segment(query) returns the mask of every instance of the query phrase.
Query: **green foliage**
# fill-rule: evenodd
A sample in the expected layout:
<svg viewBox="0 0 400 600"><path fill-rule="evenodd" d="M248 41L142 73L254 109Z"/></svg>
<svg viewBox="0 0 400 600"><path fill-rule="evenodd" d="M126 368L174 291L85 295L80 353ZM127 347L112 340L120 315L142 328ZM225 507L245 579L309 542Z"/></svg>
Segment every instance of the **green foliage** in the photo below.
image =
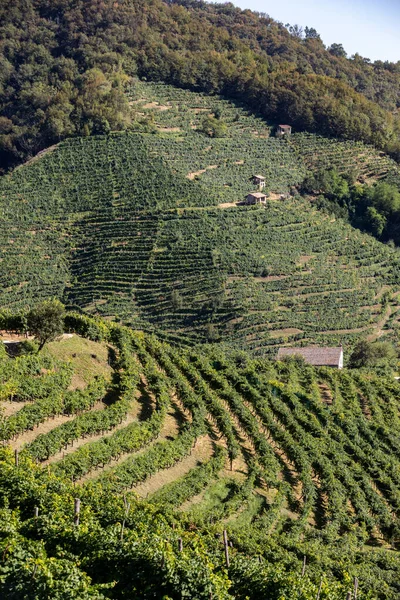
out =
<svg viewBox="0 0 400 600"><path fill-rule="evenodd" d="M46 343L57 340L63 334L64 328L65 308L58 299L44 301L36 306L27 314L27 326L29 330L39 342L39 350L41 350Z"/></svg>
<svg viewBox="0 0 400 600"><path fill-rule="evenodd" d="M215 116L207 115L203 120L201 126L201 130L208 136L212 138L220 138L224 137L227 133L227 124L223 121Z"/></svg>
<svg viewBox="0 0 400 600"><path fill-rule="evenodd" d="M349 366L353 368L359 368L364 367L368 368L375 367L395 367L397 363L397 354L393 345L387 342L376 342L360 341L355 347L349 361Z"/></svg>
<svg viewBox="0 0 400 600"><path fill-rule="evenodd" d="M362 186L357 184L350 187L346 178L340 176L336 170L323 171L309 177L304 183L304 190L307 192L324 194L318 200L318 207L333 213L348 220L353 225L372 234L376 238L386 241L390 239L398 245L400 241L399 231L400 213L400 193L398 187L384 182L379 182L372 185L366 184Z"/></svg>
<svg viewBox="0 0 400 600"><path fill-rule="evenodd" d="M7 600L17 597L106 599L195 598L247 599L314 600L320 591L320 598L342 600L358 577L360 600L395 600L398 594L400 529L397 515L400 507L398 382L387 371L315 369L296 359L283 362L256 361L242 352L226 354L217 346L188 350L176 349L152 336L114 323L73 315L68 324L91 334L97 330L115 349L112 401L101 410L90 411L90 406L104 394L104 382L96 380L82 391L66 391L67 378L58 395L69 411L79 411L75 418L38 436L20 451L18 467L10 447L0 451L0 594ZM1 392L24 379L26 388L34 389L37 379L48 378L50 367L61 372L66 366L39 354L1 360ZM110 420L112 413L123 418L135 403L139 393L151 400L151 409L138 420L111 431L119 422ZM196 446L207 435L212 450L207 458L184 465ZM179 407L181 417L177 429L161 439L171 406ZM143 501L130 491L150 478L155 490ZM226 569L221 530L228 530L230 567ZM74 526L74 500L81 498L80 523ZM383 343L375 344L378 356L383 356ZM57 389L53 386L53 407L57 408ZM305 575L301 575L303 556L307 558ZM90 441L92 433L105 436ZM51 465L34 464L50 459ZM13 414L3 422L12 423Z"/></svg>
<svg viewBox="0 0 400 600"><path fill-rule="evenodd" d="M313 193L323 194L330 200L334 199L338 201L342 201L348 198L350 191L348 181L338 173L334 168L328 171L320 171L308 177L303 184L305 191Z"/></svg>
<svg viewBox="0 0 400 600"><path fill-rule="evenodd" d="M290 122L299 130L317 131L325 135L367 141L398 155L397 120L394 116L399 98L399 65L379 61L373 65L358 55L346 60L344 50L336 43L327 51L314 28L295 26L289 31L269 17L227 6L188 2L166 4L158 0L153 4L100 5L92 0L73 5L64 0L59 2L56 9L46 0L11 3L7 0L2 3L0 15L3 54L0 66L0 162L7 167L16 164L64 138L78 135L105 134L131 126L153 131L152 123L135 113L135 107L130 106L123 91L130 76L137 74L148 79L169 82L183 88L223 94L243 101L275 122ZM93 15L101 26L93 28Z"/></svg>
<svg viewBox="0 0 400 600"><path fill-rule="evenodd" d="M159 135L118 134L66 141L40 159L2 179L0 197L4 222L0 232L0 304L21 310L12 323L6 313L1 317L5 329L23 331L26 307L50 297L60 297L67 306L160 332L168 339L182 343L225 342L261 355L274 355L277 346L309 340L318 344L354 343L361 331L373 334L380 329L379 296L383 286L397 288L399 254L314 210L316 205L357 225L357 219L366 212L363 192L398 182L398 166L366 145L294 133L289 141L268 137L269 129L264 120L247 113L235 103L170 86L133 80L129 91L132 104L141 112L152 115ZM222 209L216 206L239 201L253 188L253 173L265 174L272 197L265 208L234 207ZM229 125L225 139L208 139L197 131L205 114L215 113ZM309 172L328 190L313 204L293 196ZM73 327L97 341L107 336L98 322L86 323L84 314L66 316L66 329ZM382 328L392 339L396 339L398 304L391 296L391 312ZM381 239L395 239L396 221L392 212ZM382 181L375 186L352 185L372 176ZM364 217L357 226L371 231Z"/></svg>

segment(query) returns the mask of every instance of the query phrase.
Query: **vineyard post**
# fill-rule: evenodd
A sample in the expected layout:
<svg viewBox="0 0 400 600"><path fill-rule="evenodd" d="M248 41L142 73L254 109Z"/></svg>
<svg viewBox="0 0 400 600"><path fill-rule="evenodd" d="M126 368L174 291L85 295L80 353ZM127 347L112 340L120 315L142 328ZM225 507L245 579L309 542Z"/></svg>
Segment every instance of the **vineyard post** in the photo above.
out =
<svg viewBox="0 0 400 600"><path fill-rule="evenodd" d="M75 498L74 505L74 526L78 527L79 526L80 510L80 504L81 502L79 498Z"/></svg>
<svg viewBox="0 0 400 600"><path fill-rule="evenodd" d="M320 583L318 591L316 600L320 600L320 594L322 589L323 577L321 577Z"/></svg>
<svg viewBox="0 0 400 600"><path fill-rule="evenodd" d="M121 528L121 534L120 538L122 542L123 539L124 531L127 517L128 517L129 512L130 508L130 503L128 503L124 494L124 499L123 497L125 508L125 512L124 517Z"/></svg>
<svg viewBox="0 0 400 600"><path fill-rule="evenodd" d="M303 561L302 574L302 578L305 575L306 565L307 560L305 554L304 556Z"/></svg>
<svg viewBox="0 0 400 600"><path fill-rule="evenodd" d="M34 518L36 519L38 518L39 510L39 509L36 505L34 508Z"/></svg>
<svg viewBox="0 0 400 600"><path fill-rule="evenodd" d="M15 466L18 467L19 463L19 454L18 449L16 449L14 454L15 456Z"/></svg>
<svg viewBox="0 0 400 600"><path fill-rule="evenodd" d="M230 565L229 554L229 549L228 544L227 531L225 530L223 530L223 541L224 545L225 555L226 565L228 569Z"/></svg>
<svg viewBox="0 0 400 600"><path fill-rule="evenodd" d="M183 551L183 543L182 538L178 538L178 551L181 552Z"/></svg>
<svg viewBox="0 0 400 600"><path fill-rule="evenodd" d="M354 577L354 600L357 600L358 588L358 578L356 577Z"/></svg>
<svg viewBox="0 0 400 600"><path fill-rule="evenodd" d="M346 600L352 600L352 593L350 590L347 594Z"/></svg>

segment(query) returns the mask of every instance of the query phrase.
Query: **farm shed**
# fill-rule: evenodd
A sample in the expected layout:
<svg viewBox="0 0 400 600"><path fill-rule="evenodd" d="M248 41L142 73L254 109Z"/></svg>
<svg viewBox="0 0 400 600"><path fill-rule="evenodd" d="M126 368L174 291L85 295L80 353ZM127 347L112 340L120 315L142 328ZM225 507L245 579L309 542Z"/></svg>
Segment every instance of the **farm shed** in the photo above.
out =
<svg viewBox="0 0 400 600"><path fill-rule="evenodd" d="M261 192L253 192L248 194L246 198L245 203L249 205L261 204L265 204L267 198L266 194L265 194Z"/></svg>
<svg viewBox="0 0 400 600"><path fill-rule="evenodd" d="M327 366L340 369L343 368L343 347L312 347L280 348L277 355L277 360L281 360L286 357L291 356L299 356L303 357L306 363L315 366Z"/></svg>
<svg viewBox="0 0 400 600"><path fill-rule="evenodd" d="M276 135L277 137L290 136L292 132L292 127L289 125L278 125Z"/></svg>
<svg viewBox="0 0 400 600"><path fill-rule="evenodd" d="M264 176L260 175L254 175L253 178L253 183L258 186L260 191L265 188L266 183L266 179Z"/></svg>

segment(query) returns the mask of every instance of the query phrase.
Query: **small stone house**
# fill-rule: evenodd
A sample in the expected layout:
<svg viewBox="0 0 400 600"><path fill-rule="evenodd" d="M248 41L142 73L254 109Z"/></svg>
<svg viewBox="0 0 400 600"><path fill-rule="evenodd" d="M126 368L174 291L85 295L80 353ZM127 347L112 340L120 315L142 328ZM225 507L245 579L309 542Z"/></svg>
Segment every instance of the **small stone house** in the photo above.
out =
<svg viewBox="0 0 400 600"><path fill-rule="evenodd" d="M280 348L277 355L277 360L281 360L286 357L291 356L299 356L303 357L306 363L315 366L326 366L339 369L343 368L343 347L293 347L291 348Z"/></svg>
<svg viewBox="0 0 400 600"><path fill-rule="evenodd" d="M264 189L266 184L266 179L264 176L260 175L254 175L253 178L253 183L258 187L260 191Z"/></svg>
<svg viewBox="0 0 400 600"><path fill-rule="evenodd" d="M246 198L245 203L249 205L264 204L266 203L267 198L266 194L265 194L261 192L252 192L248 194Z"/></svg>
<svg viewBox="0 0 400 600"><path fill-rule="evenodd" d="M276 133L276 136L279 137L290 136L292 132L292 127L289 125L278 125Z"/></svg>

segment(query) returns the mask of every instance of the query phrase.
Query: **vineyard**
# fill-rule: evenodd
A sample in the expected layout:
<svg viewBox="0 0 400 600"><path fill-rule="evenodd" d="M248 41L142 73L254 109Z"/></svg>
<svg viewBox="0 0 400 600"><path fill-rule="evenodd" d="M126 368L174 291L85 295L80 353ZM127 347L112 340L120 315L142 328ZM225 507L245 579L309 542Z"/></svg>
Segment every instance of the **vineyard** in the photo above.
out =
<svg viewBox="0 0 400 600"><path fill-rule="evenodd" d="M191 174L198 180L199 186L204 186L218 202L239 201L249 190L248 184L254 174L261 173L266 176L268 189L273 193L285 193L302 182L310 170L335 168L342 174L350 174L360 182L371 182L382 180L400 184L400 174L398 165L382 153L377 152L374 148L359 142L331 139L306 133L294 133L289 140L281 140L274 137L274 128L238 104L221 98L179 89L165 84L136 81L130 90L131 104L138 119L148 119L160 135L150 137L148 143L155 157L163 157L175 172L183 176ZM219 139L211 139L199 133L205 115L216 113L227 125L226 137Z"/></svg>
<svg viewBox="0 0 400 600"><path fill-rule="evenodd" d="M396 599L399 593L400 491L399 383L369 372L310 368L295 360L281 363L253 359L242 353L226 354L217 348L179 350L149 334L70 313L66 325L75 344L90 334L99 347L108 347L112 373L105 377L93 372L85 387L73 390L74 365L66 344L61 361L48 352L11 359L4 354L0 363L1 432L0 489L1 528L0 547L2 555L0 589L4 598L19 584L27 597L94 598L192 598L310 600L315 599L344 600L357 581L359 599ZM76 591L69 590L72 572ZM66 596L56 595L62 587Z"/></svg>
<svg viewBox="0 0 400 600"><path fill-rule="evenodd" d="M200 342L220 342L261 355L274 355L279 345L315 343L352 345L358 337L398 339L400 317L398 292L400 255L396 249L383 245L326 214L316 211L309 201L291 193L311 170L335 165L341 172L356 171L360 181L386 180L397 182L398 168L393 161L362 144L327 139L307 134L293 134L289 141L274 138L266 122L229 101L163 85L136 81L130 90L131 108L139 124L141 118L153 126L153 133L125 133L69 139L0 180L0 306L23 310L41 299L56 295L71 308L84 309L87 313L121 320L126 324L156 333L166 340L192 346ZM270 198L265 208L236 205L253 187L253 173L265 174ZM213 111L228 125L226 138L210 138L200 131L202 118Z"/></svg>

